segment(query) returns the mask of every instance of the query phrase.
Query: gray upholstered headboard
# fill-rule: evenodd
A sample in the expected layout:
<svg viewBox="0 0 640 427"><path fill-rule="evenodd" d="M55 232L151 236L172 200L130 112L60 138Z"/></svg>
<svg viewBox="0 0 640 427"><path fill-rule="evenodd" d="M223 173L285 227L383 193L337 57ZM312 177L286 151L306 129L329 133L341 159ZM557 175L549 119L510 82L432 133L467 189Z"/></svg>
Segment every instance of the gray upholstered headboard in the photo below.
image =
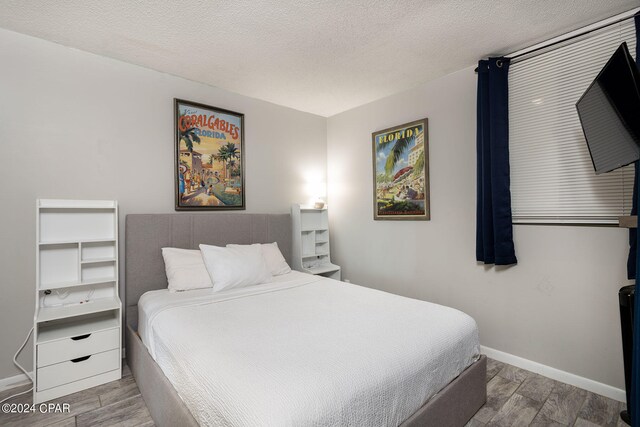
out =
<svg viewBox="0 0 640 427"><path fill-rule="evenodd" d="M279 247L287 262L291 262L291 219L289 214L276 214L202 213L200 214L131 214L126 216L125 263L126 311L127 323L137 327L137 304L141 295L147 291L166 288L168 287L161 247L173 247L197 250L200 243L223 246L229 243L244 244L277 242Z"/></svg>

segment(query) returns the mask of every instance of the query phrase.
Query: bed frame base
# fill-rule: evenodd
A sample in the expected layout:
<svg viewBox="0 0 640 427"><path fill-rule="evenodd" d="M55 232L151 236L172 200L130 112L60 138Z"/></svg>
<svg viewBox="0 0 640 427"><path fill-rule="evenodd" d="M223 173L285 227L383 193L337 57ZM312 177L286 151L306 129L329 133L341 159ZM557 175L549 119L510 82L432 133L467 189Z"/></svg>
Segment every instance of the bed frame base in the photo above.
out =
<svg viewBox="0 0 640 427"><path fill-rule="evenodd" d="M127 361L149 411L156 425L160 427L187 426L198 426L197 422L176 391L152 357L131 325L126 326L126 353ZM442 427L460 427L466 424L486 401L486 356L482 355L479 359L402 423L401 427L435 426Z"/></svg>
<svg viewBox="0 0 640 427"><path fill-rule="evenodd" d="M480 359L470 366L427 402L411 416L401 424L401 427L436 426L449 427L464 426L486 402L486 355L481 355Z"/></svg>
<svg viewBox="0 0 640 427"><path fill-rule="evenodd" d="M128 324L126 330L126 356L128 364L151 416L155 424L160 427L173 427L178 426L195 427L199 425L162 371L159 366L153 359L138 335Z"/></svg>

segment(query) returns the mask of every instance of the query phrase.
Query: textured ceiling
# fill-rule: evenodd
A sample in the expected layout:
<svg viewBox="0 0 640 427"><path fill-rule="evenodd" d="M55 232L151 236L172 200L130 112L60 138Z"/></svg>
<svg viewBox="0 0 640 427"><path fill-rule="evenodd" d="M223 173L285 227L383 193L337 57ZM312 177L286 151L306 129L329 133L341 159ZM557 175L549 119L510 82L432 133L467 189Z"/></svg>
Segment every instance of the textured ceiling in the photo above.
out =
<svg viewBox="0 0 640 427"><path fill-rule="evenodd" d="M90 52L169 73L245 95L324 116L329 116L420 84L473 64L487 54L508 53L638 6L638 0L404 0L345 1L341 0L257 0L253 1L161 0L136 1L130 0L0 0L0 27L31 35Z"/></svg>

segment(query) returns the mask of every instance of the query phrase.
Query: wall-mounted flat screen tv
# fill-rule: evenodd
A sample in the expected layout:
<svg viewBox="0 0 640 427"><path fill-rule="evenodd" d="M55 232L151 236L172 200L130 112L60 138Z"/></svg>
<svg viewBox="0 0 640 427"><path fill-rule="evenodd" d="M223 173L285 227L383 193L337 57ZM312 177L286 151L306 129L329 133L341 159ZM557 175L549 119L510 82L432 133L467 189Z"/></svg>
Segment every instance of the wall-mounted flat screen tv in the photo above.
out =
<svg viewBox="0 0 640 427"><path fill-rule="evenodd" d="M578 101L576 106L596 174L606 173L631 163L640 159L640 73L629 52L626 42L623 42L615 52L586 91Z"/></svg>

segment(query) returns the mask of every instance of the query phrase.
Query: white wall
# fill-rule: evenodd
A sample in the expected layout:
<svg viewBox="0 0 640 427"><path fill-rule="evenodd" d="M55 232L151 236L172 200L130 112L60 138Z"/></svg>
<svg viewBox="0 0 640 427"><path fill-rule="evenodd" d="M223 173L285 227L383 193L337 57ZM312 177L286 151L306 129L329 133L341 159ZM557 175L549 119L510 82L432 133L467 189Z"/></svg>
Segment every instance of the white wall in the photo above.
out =
<svg viewBox="0 0 640 427"><path fill-rule="evenodd" d="M35 256L35 198L117 199L120 203L121 239L124 231L124 216L129 213L151 213L174 212L174 155L173 98L177 97L245 113L246 189L247 212L274 213L289 212L290 203L307 201L305 180L310 173L323 181L326 164L326 119L153 71L0 29L0 143L2 147L0 230L0 379L19 374L12 364L12 356L31 326L34 308ZM30 370L32 349L28 346L20 359Z"/></svg>
<svg viewBox="0 0 640 427"><path fill-rule="evenodd" d="M332 117L328 119L328 187L333 259L343 267L343 277L364 285L461 309L474 317L478 323L483 345L619 388L624 388L617 291L626 281L627 230L607 227L540 226L515 225L514 236L519 265L509 268L491 268L478 265L475 260L475 142L476 78L472 67L449 75L413 90L395 95ZM427 222L373 221L371 132L424 117L429 119L431 198L432 220Z"/></svg>

